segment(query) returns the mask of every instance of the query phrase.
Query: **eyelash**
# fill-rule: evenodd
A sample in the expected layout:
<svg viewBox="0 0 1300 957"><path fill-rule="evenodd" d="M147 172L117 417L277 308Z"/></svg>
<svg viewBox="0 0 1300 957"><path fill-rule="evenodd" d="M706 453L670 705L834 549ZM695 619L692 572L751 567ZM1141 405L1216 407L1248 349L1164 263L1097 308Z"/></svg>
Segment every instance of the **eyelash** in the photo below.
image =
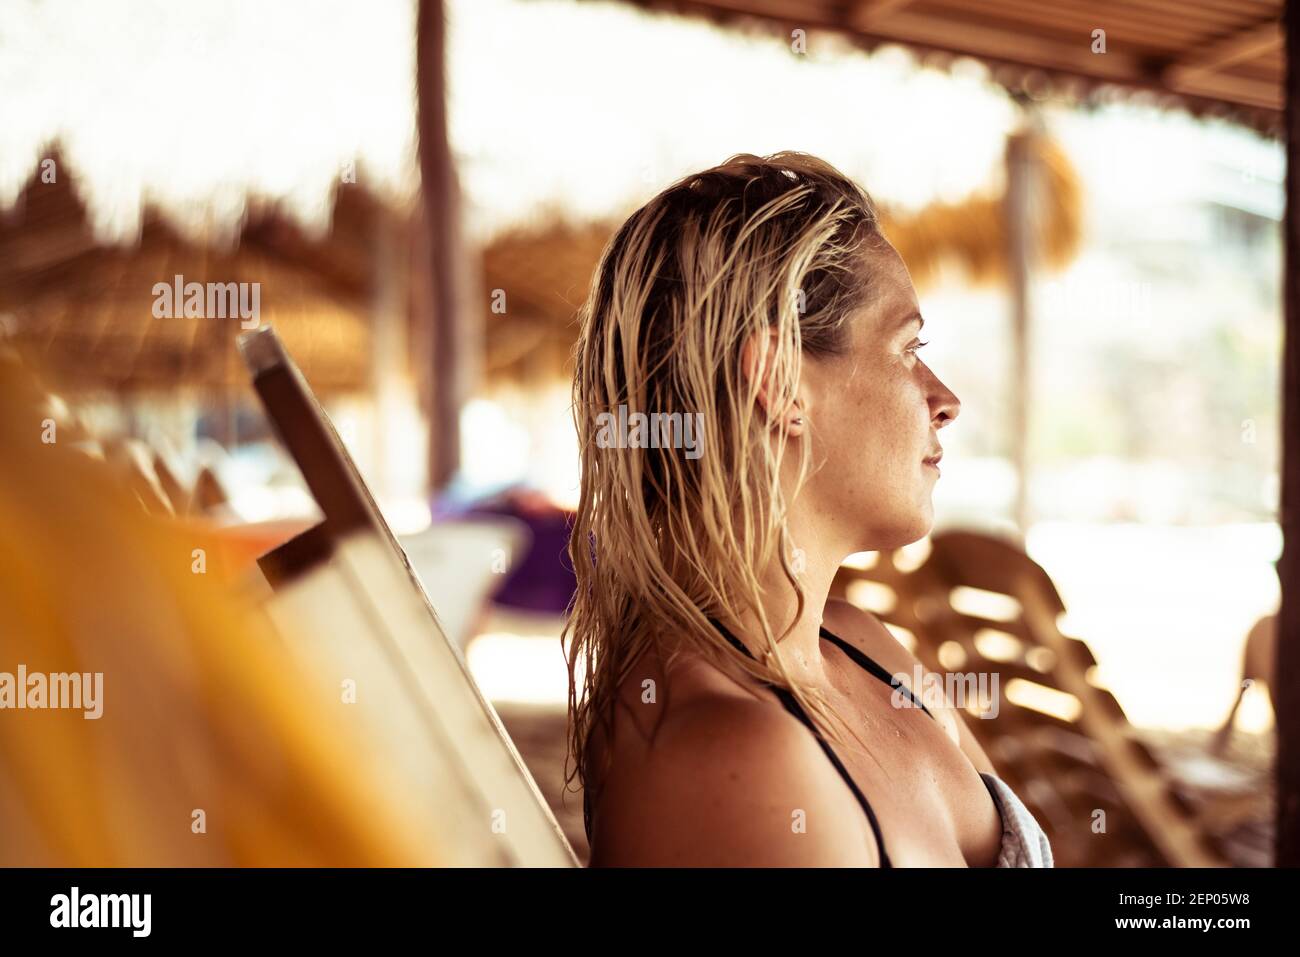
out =
<svg viewBox="0 0 1300 957"><path fill-rule="evenodd" d="M915 354L919 349L928 344L929 340L923 340L925 341L918 340L916 345L908 347L907 351Z"/></svg>

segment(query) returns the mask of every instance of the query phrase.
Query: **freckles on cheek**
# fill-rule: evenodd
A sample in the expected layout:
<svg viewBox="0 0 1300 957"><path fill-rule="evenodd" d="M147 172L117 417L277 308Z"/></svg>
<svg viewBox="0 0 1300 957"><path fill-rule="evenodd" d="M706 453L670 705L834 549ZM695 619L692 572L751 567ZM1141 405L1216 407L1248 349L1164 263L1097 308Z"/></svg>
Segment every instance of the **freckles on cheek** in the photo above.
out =
<svg viewBox="0 0 1300 957"><path fill-rule="evenodd" d="M845 491L851 494L880 488L882 482L888 483L900 459L911 455L917 447L918 437L925 438L926 404L910 372L893 362L859 364L830 390L833 399L822 415L823 438L828 447L826 451Z"/></svg>
<svg viewBox="0 0 1300 957"><path fill-rule="evenodd" d="M861 383L855 391L856 427L869 432L880 439L887 440L896 433L899 426L904 420L912 395L911 384L883 371Z"/></svg>
<svg viewBox="0 0 1300 957"><path fill-rule="evenodd" d="M869 463L868 467L878 474L892 469L901 462L914 456L919 446L928 441L928 405L916 385L909 377L895 375L882 382L864 398L856 428Z"/></svg>

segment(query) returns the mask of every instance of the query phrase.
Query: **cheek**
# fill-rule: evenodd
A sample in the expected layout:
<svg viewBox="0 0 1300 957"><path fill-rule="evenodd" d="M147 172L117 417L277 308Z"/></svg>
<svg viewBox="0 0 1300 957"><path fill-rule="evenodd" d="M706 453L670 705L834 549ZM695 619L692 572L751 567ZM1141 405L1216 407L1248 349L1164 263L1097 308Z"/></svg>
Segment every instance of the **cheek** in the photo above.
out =
<svg viewBox="0 0 1300 957"><path fill-rule="evenodd" d="M851 427L861 435L861 444L868 444L875 455L883 459L902 454L910 455L917 448L918 439L926 440L927 405L922 391L910 375L900 370L862 382L855 401L856 412L851 421Z"/></svg>
<svg viewBox="0 0 1300 957"><path fill-rule="evenodd" d="M860 378L847 384L836 400L832 418L835 427L823 437L827 465L847 495L857 495L868 489L894 485L899 482L902 468L914 459L918 461L925 453L918 450L927 437L925 425L924 403L915 384L907 376L896 374Z"/></svg>

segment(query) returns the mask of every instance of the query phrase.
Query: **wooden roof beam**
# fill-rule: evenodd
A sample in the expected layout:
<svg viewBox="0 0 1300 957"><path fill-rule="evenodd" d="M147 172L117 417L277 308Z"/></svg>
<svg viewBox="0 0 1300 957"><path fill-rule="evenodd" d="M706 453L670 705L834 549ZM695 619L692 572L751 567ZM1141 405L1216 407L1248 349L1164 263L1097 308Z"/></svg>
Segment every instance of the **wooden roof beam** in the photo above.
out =
<svg viewBox="0 0 1300 957"><path fill-rule="evenodd" d="M948 15L929 14L910 5L881 0L860 10L851 2L841 2L795 14L776 0L626 0L633 5L685 15L705 15L721 23L736 17L758 18L841 32L868 44L890 42L980 59L994 65L1010 65L1023 69L1040 69L1050 74L1072 76L1091 83L1106 83L1173 94L1275 114L1281 111L1281 95L1274 81L1205 70L1212 61L1222 70L1225 59L1236 63L1252 55L1276 56L1266 51L1267 23L1258 27L1264 35L1243 34L1198 51L1196 61L1172 63L1149 50L1135 52L1113 38L1106 54L1093 54L1091 34L1081 31L1077 42L1023 31L1014 24L992 20L953 22ZM1177 84L1170 79L1170 66L1190 69L1191 73L1173 74Z"/></svg>
<svg viewBox="0 0 1300 957"><path fill-rule="evenodd" d="M1283 105L1282 92L1276 83L1225 74L1204 73L1182 78L1167 78L1164 84L1179 93L1219 100L1224 100L1261 108L1280 111Z"/></svg>
<svg viewBox="0 0 1300 957"><path fill-rule="evenodd" d="M1208 71L1209 64L1217 64L1219 68L1267 52L1270 41L1280 44L1280 30L1275 22L1263 25L1198 52L1196 62L1177 65L1184 71L1172 73L1143 58L1113 47L1103 55L1092 53L1090 37L1082 35L1077 45L1017 32L1000 25L957 23L904 9L885 20L875 21L858 33L880 39L919 45L1005 62L1012 61L1050 71L1064 71L1103 81L1158 88L1272 110L1281 110L1280 90L1270 82Z"/></svg>
<svg viewBox="0 0 1300 957"><path fill-rule="evenodd" d="M1163 81L1173 89L1205 95L1222 95L1275 109L1282 108L1281 93L1273 84L1225 75L1222 71L1234 65L1278 50L1283 44L1283 32L1279 21L1267 21L1211 43L1164 69Z"/></svg>
<svg viewBox="0 0 1300 957"><path fill-rule="evenodd" d="M875 25L911 4L914 0L860 0L852 5L853 8L846 19L847 26L852 29L864 31Z"/></svg>
<svg viewBox="0 0 1300 957"><path fill-rule="evenodd" d="M957 22L902 9L885 20L875 21L858 33L881 40L917 45L1000 62L1017 62L1027 67L1070 72L1098 80L1149 85L1160 83L1158 72L1152 70L1142 58L1112 47L1104 56L1092 53L1090 36L1081 33L1077 43L1072 44L1015 30L1009 26L980 23Z"/></svg>
<svg viewBox="0 0 1300 957"><path fill-rule="evenodd" d="M1214 73L1242 61L1279 49L1283 42L1283 32L1279 21L1271 20L1223 38L1201 48L1194 53L1170 66L1169 70L1188 75Z"/></svg>

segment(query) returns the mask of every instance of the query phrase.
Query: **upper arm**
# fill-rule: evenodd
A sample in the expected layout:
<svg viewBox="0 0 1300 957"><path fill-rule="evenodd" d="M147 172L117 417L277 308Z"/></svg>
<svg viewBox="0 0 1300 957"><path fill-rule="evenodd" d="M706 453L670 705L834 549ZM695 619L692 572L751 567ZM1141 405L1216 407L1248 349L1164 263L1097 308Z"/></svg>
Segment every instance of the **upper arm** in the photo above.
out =
<svg viewBox="0 0 1300 957"><path fill-rule="evenodd" d="M874 866L879 864L873 843L859 831L861 811L808 731L768 705L734 698L696 703L664 727L659 739L640 766L609 778L592 840L592 866ZM852 829L853 840L846 839L845 827Z"/></svg>
<svg viewBox="0 0 1300 957"><path fill-rule="evenodd" d="M833 611L836 617L853 620L858 627L868 628L887 637L892 659L880 662L893 674L903 671L909 678L909 685L916 668L923 676L931 673L910 650L895 637L874 614L839 598L827 602L827 619ZM962 709L952 706L945 696L944 712L955 722L958 734L958 745L978 772L997 773L993 765L967 725ZM938 688L943 689L942 675L936 674ZM927 708L931 707L929 697L923 697ZM912 689L919 695L920 689Z"/></svg>

